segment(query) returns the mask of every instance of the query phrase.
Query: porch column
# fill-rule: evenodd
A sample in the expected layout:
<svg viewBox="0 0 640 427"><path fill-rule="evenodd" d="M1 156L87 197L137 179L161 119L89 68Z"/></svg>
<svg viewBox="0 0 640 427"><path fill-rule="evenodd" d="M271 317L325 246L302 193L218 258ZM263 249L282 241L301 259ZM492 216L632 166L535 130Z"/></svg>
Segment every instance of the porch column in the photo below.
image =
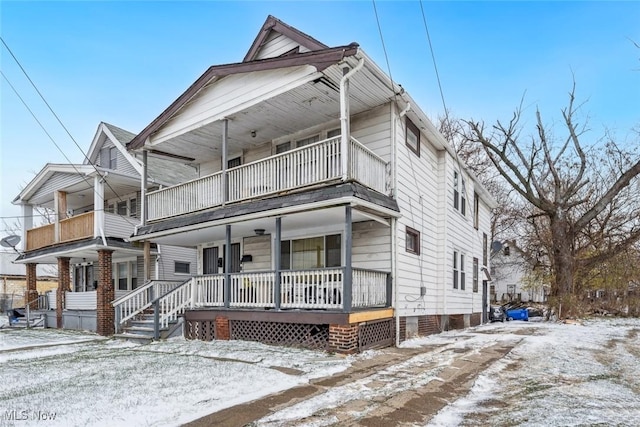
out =
<svg viewBox="0 0 640 427"><path fill-rule="evenodd" d="M104 336L109 336L114 334L114 309L111 304L115 297L114 286L112 280L112 250L98 250L98 279L96 316L97 318L97 334Z"/></svg>
<svg viewBox="0 0 640 427"><path fill-rule="evenodd" d="M352 307L352 209L350 205L346 205L345 208L345 268L343 282L343 311L350 312Z"/></svg>
<svg viewBox="0 0 640 427"><path fill-rule="evenodd" d="M223 206L228 201L229 197L228 177L227 173L228 157L228 119L224 118L222 122L223 126L222 133L222 162L223 194Z"/></svg>
<svg viewBox="0 0 640 427"><path fill-rule="evenodd" d="M26 286L27 286L24 297L25 299L25 307L28 302L30 309L37 309L37 303L36 298L38 297L37 286L37 274L36 270L37 264L35 263L26 263Z"/></svg>
<svg viewBox="0 0 640 427"><path fill-rule="evenodd" d="M227 309L230 307L231 295L231 280L230 276L231 264L231 225L226 225L226 240L224 258L225 262L224 269L224 305Z"/></svg>
<svg viewBox="0 0 640 427"><path fill-rule="evenodd" d="M33 206L29 204L21 204L22 218L22 234L21 238L22 246L21 246L24 252L28 249L27 242L27 231L33 228Z"/></svg>
<svg viewBox="0 0 640 427"><path fill-rule="evenodd" d="M70 258L66 257L57 257L58 265L58 287L56 293L56 314L57 328L63 328L63 311L65 307L65 301L66 293L70 288L71 279L70 274Z"/></svg>
<svg viewBox="0 0 640 427"><path fill-rule="evenodd" d="M143 256L144 270L144 275L143 279L145 283L151 279L151 243L148 239L143 242L144 248Z"/></svg>
<svg viewBox="0 0 640 427"><path fill-rule="evenodd" d="M54 208L56 217L54 229L54 240L56 243L60 241L60 226L59 224L61 220L66 219L67 204L66 197L67 193L63 191L54 191Z"/></svg>
<svg viewBox="0 0 640 427"><path fill-rule="evenodd" d="M100 228L103 228L105 215L104 210L104 180L101 176L97 175L94 178L94 230L93 237L96 238L101 236Z"/></svg>
<svg viewBox="0 0 640 427"><path fill-rule="evenodd" d="M143 149L142 156L142 166L141 189L141 225L145 226L147 222L148 212L146 196L146 191L148 183L148 151Z"/></svg>
<svg viewBox="0 0 640 427"><path fill-rule="evenodd" d="M280 311L281 299L281 223L282 217L277 217L275 221L276 223L275 233L274 256L275 271L274 284L274 295L275 309Z"/></svg>
<svg viewBox="0 0 640 427"><path fill-rule="evenodd" d="M342 180L345 181L349 178L350 174L348 169L350 164L349 159L350 122L349 90L349 80L345 77L350 71L348 67L343 67L343 79L341 80L340 91L340 107L341 115L340 119L341 127L341 164Z"/></svg>

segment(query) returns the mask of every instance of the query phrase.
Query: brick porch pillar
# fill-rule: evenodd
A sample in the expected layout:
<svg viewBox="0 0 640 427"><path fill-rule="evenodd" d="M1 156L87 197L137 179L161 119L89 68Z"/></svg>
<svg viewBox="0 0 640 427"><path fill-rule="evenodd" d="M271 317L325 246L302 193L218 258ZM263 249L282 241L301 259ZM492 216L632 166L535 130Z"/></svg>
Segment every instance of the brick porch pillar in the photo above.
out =
<svg viewBox="0 0 640 427"><path fill-rule="evenodd" d="M114 310L111 304L115 297L115 292L112 280L112 251L108 250L98 250L98 277L97 300L97 334L105 336L109 336L114 334Z"/></svg>
<svg viewBox="0 0 640 427"><path fill-rule="evenodd" d="M217 340L230 340L230 323L228 317L218 316L215 319L215 336Z"/></svg>
<svg viewBox="0 0 640 427"><path fill-rule="evenodd" d="M344 354L350 354L357 353L358 349L359 328L359 324L351 324L343 325L331 324L329 327L329 351Z"/></svg>
<svg viewBox="0 0 640 427"><path fill-rule="evenodd" d="M58 260L58 286L56 294L56 310L57 328L63 328L63 312L65 305L66 292L70 289L71 278L70 277L70 258L66 257L60 257Z"/></svg>
<svg viewBox="0 0 640 427"><path fill-rule="evenodd" d="M26 263L26 289L24 297L25 299L25 308L27 303L29 303L30 309L37 309L37 302L36 300L38 296L37 287L37 275L36 271L37 263Z"/></svg>

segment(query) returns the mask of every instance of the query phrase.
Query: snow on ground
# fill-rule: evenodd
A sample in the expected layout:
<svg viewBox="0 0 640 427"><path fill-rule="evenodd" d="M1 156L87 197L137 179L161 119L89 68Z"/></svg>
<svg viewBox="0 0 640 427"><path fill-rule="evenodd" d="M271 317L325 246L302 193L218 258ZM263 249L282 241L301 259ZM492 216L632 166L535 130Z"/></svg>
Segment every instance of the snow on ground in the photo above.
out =
<svg viewBox="0 0 640 427"><path fill-rule="evenodd" d="M477 328L478 333L487 328L493 333L508 333L516 328L524 329L524 340L505 357L495 363L478 377L468 395L445 407L428 425L433 426L474 426L480 424L498 426L564 426L601 425L640 426L640 319L599 319L586 321L581 325L572 324L512 322Z"/></svg>
<svg viewBox="0 0 640 427"><path fill-rule="evenodd" d="M346 369L354 359L314 351L289 349L244 342L204 342L176 339L144 345L136 345L113 340L96 340L97 336L39 329L0 331L0 338L8 351L0 351L0 368L3 386L0 390L0 425L39 425L43 415L55 414L55 418L47 420L47 425L56 426L179 425L224 408L248 401L307 382L309 378L324 376ZM58 343L68 344L70 337L94 338L89 342L67 345L54 345ZM282 372L272 367L285 367L296 370ZM24 350L16 350L20 344Z"/></svg>
<svg viewBox="0 0 640 427"><path fill-rule="evenodd" d="M56 414L45 424L63 426L109 426L130 425L175 426L211 413L347 369L358 358L374 357L379 353L372 351L356 357L345 357L314 351L277 347L238 341L199 342L175 339L143 345L101 339L95 335L55 330L0 330L0 425L42 425L37 416ZM399 392L419 388L432 381L443 381L437 376L462 352L479 352L496 344L516 344L515 348L479 375L470 391L448 405L429 422L429 426L494 426L603 425L640 426L640 319L599 319L576 325L542 322L508 322L449 332L404 342L401 347L424 348L424 352L343 386L330 387L324 392L256 421L255 425L274 426L293 420L303 421L309 415L356 400L365 401L384 399ZM322 422L331 422L328 416Z"/></svg>

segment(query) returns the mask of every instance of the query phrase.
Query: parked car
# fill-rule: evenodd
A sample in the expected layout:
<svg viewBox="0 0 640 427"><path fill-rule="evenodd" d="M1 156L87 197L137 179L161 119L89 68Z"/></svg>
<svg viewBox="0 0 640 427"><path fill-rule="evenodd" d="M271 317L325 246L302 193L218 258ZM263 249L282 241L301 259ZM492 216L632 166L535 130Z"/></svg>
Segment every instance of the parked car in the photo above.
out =
<svg viewBox="0 0 640 427"><path fill-rule="evenodd" d="M496 321L504 322L506 318L507 317L506 312L502 306L491 306L489 313L489 318L490 322L498 322Z"/></svg>
<svg viewBox="0 0 640 427"><path fill-rule="evenodd" d="M517 309L510 309L506 310L507 321L508 320L520 320L529 321L528 310L527 308L519 308Z"/></svg>

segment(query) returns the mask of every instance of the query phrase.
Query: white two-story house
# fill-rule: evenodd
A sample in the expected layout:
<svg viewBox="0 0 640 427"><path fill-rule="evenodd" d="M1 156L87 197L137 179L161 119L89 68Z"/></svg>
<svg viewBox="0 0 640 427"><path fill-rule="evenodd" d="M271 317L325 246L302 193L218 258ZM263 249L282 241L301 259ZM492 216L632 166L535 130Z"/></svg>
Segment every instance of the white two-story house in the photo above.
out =
<svg viewBox="0 0 640 427"><path fill-rule="evenodd" d="M486 304L490 212L495 203L485 189L469 174L447 142L408 93L386 75L356 43L331 48L270 15L241 62L212 66L126 146L143 159L163 158L196 168L198 177L142 195L142 222L130 240L150 244L197 247L198 262L192 280L177 288L157 306L160 328L184 312L186 337L204 339L240 339L309 346L347 353L374 346L387 345L413 336L479 324Z"/></svg>
<svg viewBox="0 0 640 427"><path fill-rule="evenodd" d="M146 254L148 270L144 269L145 249L137 243L130 242L129 238L140 221L142 163L124 147L135 135L110 124L100 123L83 164L46 164L12 202L22 206L23 250L15 262L26 264L28 292L36 296L36 265L53 264L58 268L58 290L50 296L50 307L56 309L55 316L48 324L71 329L94 330L103 335L112 335L114 331L114 313L112 302L151 281L166 288L183 282L196 268L195 249L154 244ZM187 180L195 176L195 168L155 158L149 165L147 188L152 189ZM42 214L51 222L41 226L33 226L43 222Z"/></svg>

